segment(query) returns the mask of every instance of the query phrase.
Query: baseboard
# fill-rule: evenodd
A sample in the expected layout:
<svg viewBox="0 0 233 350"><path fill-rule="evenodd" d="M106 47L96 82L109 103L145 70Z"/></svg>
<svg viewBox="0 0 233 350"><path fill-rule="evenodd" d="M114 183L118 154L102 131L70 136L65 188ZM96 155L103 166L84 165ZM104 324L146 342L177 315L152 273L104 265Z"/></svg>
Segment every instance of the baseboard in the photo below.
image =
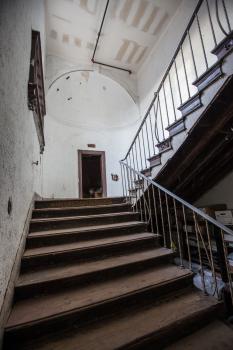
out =
<svg viewBox="0 0 233 350"><path fill-rule="evenodd" d="M2 349L3 334L4 330L4 326L9 316L12 306L14 294L14 289L15 283L19 274L21 258L24 251L26 240L27 234L28 236L29 227L35 200L42 198L36 193L34 193L28 209L23 231L21 237L18 249L17 250L14 262L9 279L0 313L0 349Z"/></svg>

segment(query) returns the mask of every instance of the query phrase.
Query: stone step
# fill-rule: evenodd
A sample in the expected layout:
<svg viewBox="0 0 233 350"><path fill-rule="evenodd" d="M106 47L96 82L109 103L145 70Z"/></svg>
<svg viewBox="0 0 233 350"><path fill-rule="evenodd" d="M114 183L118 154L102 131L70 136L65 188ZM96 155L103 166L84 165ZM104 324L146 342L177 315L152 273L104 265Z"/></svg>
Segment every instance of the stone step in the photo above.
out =
<svg viewBox="0 0 233 350"><path fill-rule="evenodd" d="M33 232L28 235L26 243L26 248L32 248L45 246L49 245L69 243L100 238L119 236L127 234L145 232L147 231L147 225L145 222L137 221L129 221L131 222L126 222L111 224L93 226L89 226L78 228L65 229L57 230L53 230L38 232Z"/></svg>
<svg viewBox="0 0 233 350"><path fill-rule="evenodd" d="M128 203L119 203L121 204L100 205L96 206L72 207L48 208L34 209L32 214L32 218L34 219L39 218L48 218L67 217L80 216L93 215L111 213L125 212L129 212L132 206Z"/></svg>
<svg viewBox="0 0 233 350"><path fill-rule="evenodd" d="M90 206L107 205L123 203L126 199L123 197L107 197L105 198L86 198L82 199L74 198L46 199L35 201L35 209L46 208L54 208L69 207Z"/></svg>
<svg viewBox="0 0 233 350"><path fill-rule="evenodd" d="M71 243L48 246L36 248L26 249L22 258L21 267L22 272L26 270L40 266L47 266L52 264L56 264L64 262L68 263L70 261L82 261L85 259L97 259L98 257L109 256L132 251L139 251L146 248L154 248L157 244L157 236L154 234L145 232L143 233L138 233L116 237L112 237Z"/></svg>
<svg viewBox="0 0 233 350"><path fill-rule="evenodd" d="M125 212L121 213L115 213L96 215L78 216L68 217L52 218L36 219L32 219L30 225L29 232L31 232L55 229L71 228L87 226L100 225L107 224L124 222L129 221L135 221L139 220L139 213L133 212Z"/></svg>
<svg viewBox="0 0 233 350"><path fill-rule="evenodd" d="M31 339L38 335L40 336L48 334L49 330L62 330L77 321L79 326L91 321L95 318L111 315L117 311L124 310L125 306L147 303L151 300L155 301L170 291L183 288L189 284L193 274L188 270L179 268L170 264L158 267L155 267L129 275L105 281L91 283L82 287L69 288L61 291L54 290L52 294L41 295L36 298L29 298L22 300L16 301L7 323L5 337L7 342L12 342L16 344L21 339Z"/></svg>
<svg viewBox="0 0 233 350"><path fill-rule="evenodd" d="M149 267L160 265L164 263L168 263L172 258L174 254L172 251L164 248L156 248L134 253L128 253L124 255L115 256L93 261L79 263L56 265L46 269L41 269L41 267L36 270L30 271L27 273L21 274L17 282L15 292L15 296L17 300L44 293L49 292L63 288L65 286L78 285L79 287L84 283L91 283L89 282L104 280L122 275L133 273L143 270Z"/></svg>

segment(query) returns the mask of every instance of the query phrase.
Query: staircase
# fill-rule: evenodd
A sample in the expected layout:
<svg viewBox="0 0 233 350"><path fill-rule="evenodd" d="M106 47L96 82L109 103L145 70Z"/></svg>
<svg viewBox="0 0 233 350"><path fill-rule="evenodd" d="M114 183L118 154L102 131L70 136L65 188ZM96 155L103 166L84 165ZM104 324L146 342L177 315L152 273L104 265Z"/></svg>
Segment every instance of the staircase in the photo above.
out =
<svg viewBox="0 0 233 350"><path fill-rule="evenodd" d="M13 308L5 328L4 349L72 350L113 349L155 349L163 349L177 340L205 325L222 313L222 303L194 288L192 284L193 273L189 270L173 264L175 253L169 249L160 246L161 236L147 231L147 223L140 221L139 213L131 210L131 205L122 198L101 198L99 199L73 199L36 201L24 252L22 259L20 274L16 284Z"/></svg>

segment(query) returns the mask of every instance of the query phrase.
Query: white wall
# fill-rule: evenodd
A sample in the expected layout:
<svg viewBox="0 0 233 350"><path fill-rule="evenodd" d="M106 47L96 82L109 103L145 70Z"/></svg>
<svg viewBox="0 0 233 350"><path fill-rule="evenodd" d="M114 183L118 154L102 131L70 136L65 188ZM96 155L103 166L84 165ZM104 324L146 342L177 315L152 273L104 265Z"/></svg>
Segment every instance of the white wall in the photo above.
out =
<svg viewBox="0 0 233 350"><path fill-rule="evenodd" d="M77 153L78 149L84 150L88 149L87 144L95 144L96 148L90 150L100 150L106 152L107 196L118 196L122 195L121 180L117 182L112 181L111 173L120 175L120 171L119 160L124 156L135 133L138 127L139 119L138 108L127 92L117 83L111 79L97 72L87 72L81 71L65 75L56 81L49 90L47 96L47 114L45 122L45 131L46 147L43 162L43 197L78 197L78 158ZM69 75L70 79L66 79ZM68 100L71 96L72 100Z"/></svg>
<svg viewBox="0 0 233 350"><path fill-rule="evenodd" d="M205 206L215 204L226 204L228 209L233 209L233 171L229 174L212 188L208 191L200 198L196 201L195 205L198 206Z"/></svg>
<svg viewBox="0 0 233 350"><path fill-rule="evenodd" d="M39 160L39 147L32 113L28 110L27 103L27 86L29 74L29 68L31 44L31 29L39 30L41 33L42 45L44 49L44 6L43 1L37 0L3 0L0 4L0 74L1 80L0 93L0 198L0 308L1 308L15 258L22 234L27 214L33 195L34 191L40 192L40 168L32 165L32 161ZM13 207L11 215L8 215L7 209L9 196L11 197Z"/></svg>

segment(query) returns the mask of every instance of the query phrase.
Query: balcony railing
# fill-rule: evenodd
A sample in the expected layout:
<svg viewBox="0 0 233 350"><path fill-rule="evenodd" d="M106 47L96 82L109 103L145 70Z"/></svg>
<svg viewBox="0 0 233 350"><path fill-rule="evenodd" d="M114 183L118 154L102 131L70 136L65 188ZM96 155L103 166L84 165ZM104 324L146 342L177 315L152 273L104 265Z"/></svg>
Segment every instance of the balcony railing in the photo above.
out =
<svg viewBox="0 0 233 350"><path fill-rule="evenodd" d="M203 88L203 75L210 70L212 73L209 79L209 84L218 78L221 73L221 69L218 70L216 64L223 58L216 55L215 48L228 36L232 37L233 15L233 2L221 0L200 0L197 5L195 10L181 39L177 49L168 67L137 132L124 159L128 165L146 172L158 155L166 150L171 148L171 137L182 130L182 123L185 117L190 113L201 106L201 102L199 98Z"/></svg>

